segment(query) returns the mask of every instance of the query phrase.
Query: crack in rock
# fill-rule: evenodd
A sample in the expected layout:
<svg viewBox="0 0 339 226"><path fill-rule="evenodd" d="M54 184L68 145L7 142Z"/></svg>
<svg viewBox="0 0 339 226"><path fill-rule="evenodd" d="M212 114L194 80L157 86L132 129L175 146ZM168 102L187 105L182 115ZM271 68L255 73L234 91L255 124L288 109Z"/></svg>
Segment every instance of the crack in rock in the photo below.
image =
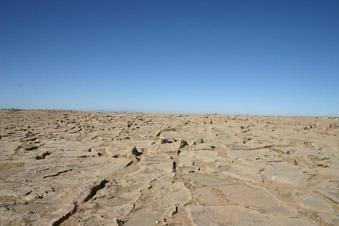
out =
<svg viewBox="0 0 339 226"><path fill-rule="evenodd" d="M174 174L176 171L176 161L173 161L172 166L172 170Z"/></svg>
<svg viewBox="0 0 339 226"><path fill-rule="evenodd" d="M67 170L60 171L55 174L47 175L43 176L43 178L55 177L59 175L67 172L72 171L72 169L65 169Z"/></svg>
<svg viewBox="0 0 339 226"><path fill-rule="evenodd" d="M102 180L101 180L99 184L94 186L94 187L91 188L88 195L84 198L83 202L87 202L88 201L96 195L97 191L102 189L104 188L106 183L108 183L108 180L104 179Z"/></svg>
<svg viewBox="0 0 339 226"><path fill-rule="evenodd" d="M73 215L76 213L78 206L76 202L74 202L73 205L68 212L67 212L62 216L55 221L50 225L54 226L58 226L60 225L68 219Z"/></svg>

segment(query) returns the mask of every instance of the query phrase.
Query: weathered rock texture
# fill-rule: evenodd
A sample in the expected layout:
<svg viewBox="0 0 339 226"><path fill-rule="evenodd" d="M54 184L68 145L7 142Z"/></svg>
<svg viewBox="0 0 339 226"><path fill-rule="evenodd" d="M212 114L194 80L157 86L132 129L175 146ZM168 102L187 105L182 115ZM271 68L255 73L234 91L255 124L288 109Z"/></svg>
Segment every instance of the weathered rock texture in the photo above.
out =
<svg viewBox="0 0 339 226"><path fill-rule="evenodd" d="M336 117L271 117L204 115L171 115L132 113L95 113L52 111L34 111L0 110L0 225L116 225L120 226L141 225L196 225L203 226L214 225L339 225L339 123Z"/></svg>

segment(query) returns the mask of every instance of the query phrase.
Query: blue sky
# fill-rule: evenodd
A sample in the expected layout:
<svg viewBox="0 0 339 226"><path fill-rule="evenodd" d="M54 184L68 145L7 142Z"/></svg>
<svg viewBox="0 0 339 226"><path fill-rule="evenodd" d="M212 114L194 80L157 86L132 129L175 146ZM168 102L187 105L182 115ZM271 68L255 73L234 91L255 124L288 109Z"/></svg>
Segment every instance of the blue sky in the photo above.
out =
<svg viewBox="0 0 339 226"><path fill-rule="evenodd" d="M75 1L69 0L51 1L21 0L0 1L0 108L42 108L126 111L203 113L207 112L249 114L292 115L339 115L339 1L333 0L316 1L306 0L280 1L276 0L258 1L176 1L172 0L138 1Z"/></svg>

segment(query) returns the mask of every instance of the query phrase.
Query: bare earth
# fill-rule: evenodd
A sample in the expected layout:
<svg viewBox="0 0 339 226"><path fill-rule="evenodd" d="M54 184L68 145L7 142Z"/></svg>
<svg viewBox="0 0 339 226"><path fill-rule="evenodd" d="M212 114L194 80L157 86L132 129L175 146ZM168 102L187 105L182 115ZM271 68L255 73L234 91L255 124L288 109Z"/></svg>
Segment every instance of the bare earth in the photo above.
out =
<svg viewBox="0 0 339 226"><path fill-rule="evenodd" d="M52 111L28 111L0 110L0 225L136 225L197 225L201 226L234 225L339 225L339 123L336 117L271 117L204 115L173 115L130 113L95 113Z"/></svg>

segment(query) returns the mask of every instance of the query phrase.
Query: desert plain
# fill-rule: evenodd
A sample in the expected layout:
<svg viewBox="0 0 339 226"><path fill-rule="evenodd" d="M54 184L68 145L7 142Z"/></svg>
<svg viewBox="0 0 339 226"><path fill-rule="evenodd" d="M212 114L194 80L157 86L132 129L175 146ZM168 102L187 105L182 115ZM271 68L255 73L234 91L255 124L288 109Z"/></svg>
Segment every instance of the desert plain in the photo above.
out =
<svg viewBox="0 0 339 226"><path fill-rule="evenodd" d="M337 117L309 117L237 116L213 114L205 115L126 113L64 111L0 110L0 225L91 225L138 226L167 225L171 226L268 225L296 226L317 225L339 225L339 122Z"/></svg>

